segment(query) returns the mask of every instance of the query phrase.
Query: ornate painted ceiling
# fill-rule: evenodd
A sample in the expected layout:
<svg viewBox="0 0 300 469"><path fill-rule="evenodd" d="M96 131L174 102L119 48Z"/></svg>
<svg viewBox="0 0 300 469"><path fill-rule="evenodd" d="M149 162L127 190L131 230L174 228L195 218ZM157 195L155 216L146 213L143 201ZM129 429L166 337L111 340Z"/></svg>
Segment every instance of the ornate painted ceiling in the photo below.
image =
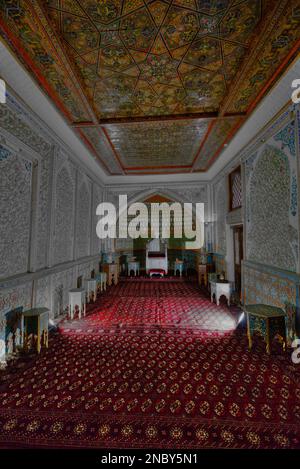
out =
<svg viewBox="0 0 300 469"><path fill-rule="evenodd" d="M222 150L297 54L300 46L300 0L42 0L0 0L0 34L50 97L108 174L132 174L206 171L221 154Z"/></svg>

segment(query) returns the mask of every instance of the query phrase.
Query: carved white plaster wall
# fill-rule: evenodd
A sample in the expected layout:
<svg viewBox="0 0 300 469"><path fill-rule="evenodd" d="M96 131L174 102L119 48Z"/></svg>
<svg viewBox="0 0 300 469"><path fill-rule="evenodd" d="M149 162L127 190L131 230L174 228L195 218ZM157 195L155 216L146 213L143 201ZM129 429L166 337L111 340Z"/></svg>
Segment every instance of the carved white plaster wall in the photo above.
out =
<svg viewBox="0 0 300 469"><path fill-rule="evenodd" d="M76 287L76 278L77 270L75 267L56 273L51 276L51 314L52 318L56 318L63 314L66 310L69 300L69 295L68 293L70 289Z"/></svg>
<svg viewBox="0 0 300 469"><path fill-rule="evenodd" d="M246 181L247 197L246 216L247 238L247 259L268 265L272 265L287 270L296 271L298 262L298 217L297 202L298 186L296 172L295 145L281 145L282 138L284 138L284 131L282 131L260 147L246 162ZM295 133L290 125L290 130L285 132L290 140L295 139Z"/></svg>
<svg viewBox="0 0 300 469"><path fill-rule="evenodd" d="M73 248L75 241L75 196L77 167L71 160L64 146L59 144L54 135L39 122L32 113L14 99L9 96L7 105L0 105L0 144L8 153L1 149L0 156L1 176L1 196L0 209L2 217L0 224L0 247L1 253L0 276L3 280L0 290L0 328L3 321L1 310L8 311L18 306L29 308L33 306L48 306L53 317L64 311L68 304L68 290L75 287L77 277L80 273L80 266L74 264L70 267L66 267L65 263L73 260ZM90 179L80 170L77 203L80 214L77 219L77 237L78 256L83 257L89 256L90 252L99 253L98 239L91 239L91 229L92 225L91 212L92 189ZM29 251L31 218L34 211L36 218L36 229L31 229L31 237L34 241L35 262L34 271L41 270L41 278L35 275L33 283L28 280ZM35 190L32 196L32 163L23 155L30 155L32 162L36 157L38 176ZM86 262L83 271L84 275L98 268L98 258ZM44 268L49 265L49 258L51 266L61 265L61 270L45 276ZM16 283L5 279L16 274L24 274L24 283L20 278ZM98 193L93 198L95 205L102 191L98 186ZM33 196L34 210L30 200ZM93 219L93 227L97 221Z"/></svg>
<svg viewBox="0 0 300 469"><path fill-rule="evenodd" d="M96 210L98 205L102 202L103 196L103 191L95 184L93 184L93 198L92 219L92 228L91 237L91 254L95 254L100 253L101 247L101 241L98 237L96 232L96 228L98 220L98 218L96 215Z"/></svg>
<svg viewBox="0 0 300 469"><path fill-rule="evenodd" d="M55 188L55 203L53 229L53 264L58 264L72 259L73 255L74 222L74 205L75 183L75 171L70 171L66 164L61 167L56 177Z"/></svg>
<svg viewBox="0 0 300 469"><path fill-rule="evenodd" d="M9 96L7 105L0 105L0 138L9 138L17 148L20 142L33 150L41 156L40 167L40 181L39 192L37 202L37 221L39 228L36 234L36 268L39 269L46 266L47 260L47 245L49 225L49 205L50 183L52 148L51 142L47 140L45 136L33 123L29 121L29 117L13 98Z"/></svg>
<svg viewBox="0 0 300 469"><path fill-rule="evenodd" d="M76 210L76 258L81 258L89 255L90 242L91 230L91 184L80 172L78 179L77 205Z"/></svg>
<svg viewBox="0 0 300 469"><path fill-rule="evenodd" d="M41 278L36 281L35 288L35 302L34 306L37 307L46 307L50 309L51 311L51 276L47 276Z"/></svg>
<svg viewBox="0 0 300 469"><path fill-rule="evenodd" d="M33 168L32 163L18 154L14 154L0 145L0 260L0 277L4 278L12 275L27 272L28 266L30 236L31 208L32 172Z"/></svg>

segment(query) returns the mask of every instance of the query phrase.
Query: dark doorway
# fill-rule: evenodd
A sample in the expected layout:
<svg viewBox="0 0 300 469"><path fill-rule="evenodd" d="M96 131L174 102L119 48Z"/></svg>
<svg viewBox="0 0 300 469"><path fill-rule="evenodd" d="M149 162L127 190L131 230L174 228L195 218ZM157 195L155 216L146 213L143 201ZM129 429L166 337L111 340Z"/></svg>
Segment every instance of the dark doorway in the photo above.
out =
<svg viewBox="0 0 300 469"><path fill-rule="evenodd" d="M80 288L82 288L83 284L83 276L79 276L77 279L77 286L78 290Z"/></svg>
<svg viewBox="0 0 300 469"><path fill-rule="evenodd" d="M243 226L237 226L233 228L234 244L234 255L235 277L235 284L236 292L239 296L241 299L241 265L243 258Z"/></svg>

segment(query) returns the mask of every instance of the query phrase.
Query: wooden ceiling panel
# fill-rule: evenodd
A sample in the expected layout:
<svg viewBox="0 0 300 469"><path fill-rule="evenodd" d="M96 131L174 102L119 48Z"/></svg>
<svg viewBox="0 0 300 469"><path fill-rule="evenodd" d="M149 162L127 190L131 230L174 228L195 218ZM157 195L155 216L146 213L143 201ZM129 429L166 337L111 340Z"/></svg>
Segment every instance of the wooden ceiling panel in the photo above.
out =
<svg viewBox="0 0 300 469"><path fill-rule="evenodd" d="M109 174L145 172L149 170L163 172L206 171L243 122L297 54L300 43L300 0L114 0L46 0L23 0L12 5L11 0L1 0L0 5L0 34L43 88Z"/></svg>

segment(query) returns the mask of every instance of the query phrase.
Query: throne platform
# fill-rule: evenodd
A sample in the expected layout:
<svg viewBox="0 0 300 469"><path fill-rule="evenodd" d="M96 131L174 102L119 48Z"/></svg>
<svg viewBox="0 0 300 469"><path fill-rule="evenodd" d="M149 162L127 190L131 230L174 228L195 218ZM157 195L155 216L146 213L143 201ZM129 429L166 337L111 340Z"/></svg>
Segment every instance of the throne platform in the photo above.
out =
<svg viewBox="0 0 300 469"><path fill-rule="evenodd" d="M151 277L154 275L158 275L163 276L168 274L168 251L167 242L159 239L152 239L147 243L146 248L146 273Z"/></svg>

